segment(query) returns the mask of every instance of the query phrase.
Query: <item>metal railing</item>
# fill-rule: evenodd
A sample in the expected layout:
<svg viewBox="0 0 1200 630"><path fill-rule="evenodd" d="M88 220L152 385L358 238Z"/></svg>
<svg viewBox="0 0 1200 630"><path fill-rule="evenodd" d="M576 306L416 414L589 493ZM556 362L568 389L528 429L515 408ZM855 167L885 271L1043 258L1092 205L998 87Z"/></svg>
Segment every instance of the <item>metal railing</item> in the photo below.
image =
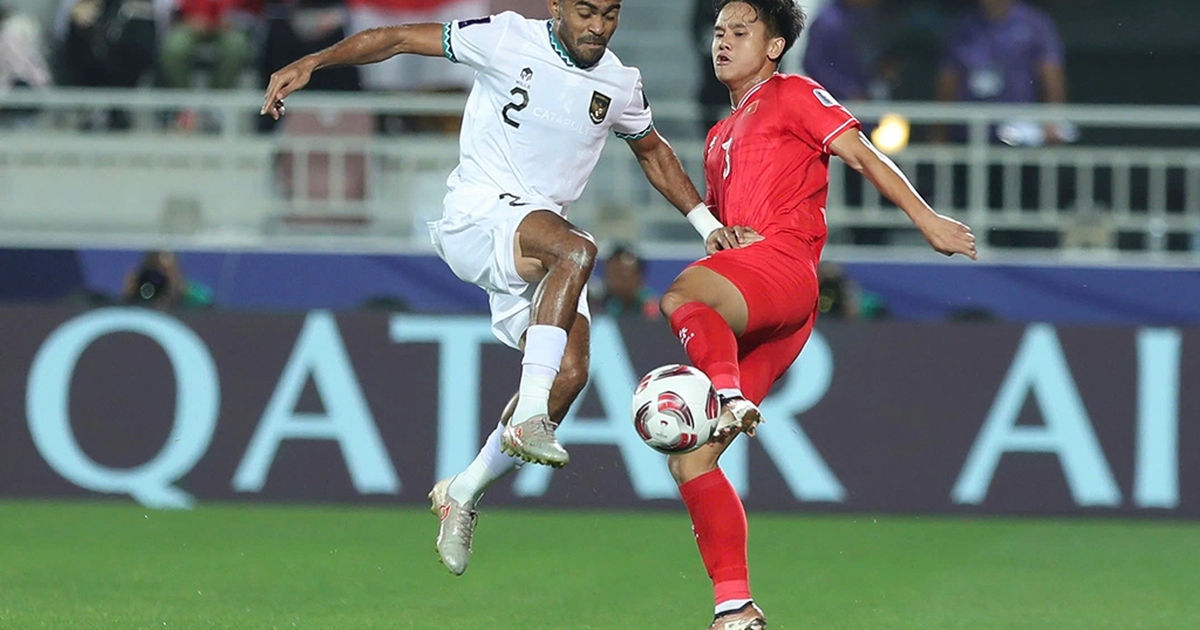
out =
<svg viewBox="0 0 1200 630"><path fill-rule="evenodd" d="M0 98L0 239L8 243L123 241L167 238L196 245L249 245L295 241L400 250L428 248L421 222L439 214L445 177L457 162L457 137L450 133L385 135L374 132L377 115L456 116L466 100L460 96L301 93L289 99L287 124L269 134L255 131L261 95L256 92L204 92L145 90L18 90ZM938 144L917 141L893 157L938 210L968 222L993 250L1039 242L1065 254L1085 247L1097 252L1192 250L1200 230L1200 151L1127 138L1136 133L1200 134L1200 107L988 106L919 103L863 104L849 106L868 125L889 113L900 113L913 124L916 139L932 125L947 125L961 141ZM616 139L609 143L583 198L570 209L571 219L605 240L624 239L669 244L694 240L689 228L647 183L631 152ZM828 207L831 244L864 247L866 242L902 247L919 244L902 213L834 158ZM655 116L698 185L703 180L698 108L688 101L655 102ZM1013 148L994 141L994 128L1005 121L1070 122L1083 131L1077 144ZM118 132L84 130L99 112L117 112L131 120L130 130ZM180 111L197 111L206 123L187 133L172 125Z"/></svg>

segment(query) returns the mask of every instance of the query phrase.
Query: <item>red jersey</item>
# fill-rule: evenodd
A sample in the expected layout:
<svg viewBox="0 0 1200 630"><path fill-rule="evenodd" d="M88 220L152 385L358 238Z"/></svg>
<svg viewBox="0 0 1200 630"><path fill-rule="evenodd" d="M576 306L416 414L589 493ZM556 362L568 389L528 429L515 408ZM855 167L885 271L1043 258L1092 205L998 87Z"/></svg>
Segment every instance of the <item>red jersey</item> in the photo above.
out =
<svg viewBox="0 0 1200 630"><path fill-rule="evenodd" d="M202 19L208 22L219 24L226 18L231 11L237 8L242 4L241 0L179 0L178 7L181 16L185 19Z"/></svg>
<svg viewBox="0 0 1200 630"><path fill-rule="evenodd" d="M861 127L859 121L827 93L817 82L802 76L776 74L748 91L729 117L717 123L709 132L705 149L706 203L726 226L748 226L765 236L785 234L797 236L810 243L823 242L827 233L825 206L828 188L829 144L845 130Z"/></svg>

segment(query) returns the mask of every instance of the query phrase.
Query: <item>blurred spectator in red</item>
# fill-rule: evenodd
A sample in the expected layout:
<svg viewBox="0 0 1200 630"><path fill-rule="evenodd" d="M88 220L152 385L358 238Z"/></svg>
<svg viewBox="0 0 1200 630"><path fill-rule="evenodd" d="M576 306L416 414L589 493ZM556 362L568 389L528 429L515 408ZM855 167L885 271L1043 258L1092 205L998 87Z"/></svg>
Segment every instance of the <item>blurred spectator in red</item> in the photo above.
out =
<svg viewBox="0 0 1200 630"><path fill-rule="evenodd" d="M209 56L213 69L210 87L218 89L234 88L250 61L253 53L252 39L244 24L238 24L238 18L248 10L261 10L261 0L178 0L176 17L165 38L160 57L164 85L175 88L189 88L195 85L195 70L205 55Z"/></svg>

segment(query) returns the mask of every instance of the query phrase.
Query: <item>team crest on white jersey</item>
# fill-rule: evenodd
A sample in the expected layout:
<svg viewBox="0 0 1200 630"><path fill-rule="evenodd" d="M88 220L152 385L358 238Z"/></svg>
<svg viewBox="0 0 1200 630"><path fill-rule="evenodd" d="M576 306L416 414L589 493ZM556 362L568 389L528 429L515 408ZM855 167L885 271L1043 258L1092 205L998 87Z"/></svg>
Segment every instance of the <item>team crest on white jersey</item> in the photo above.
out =
<svg viewBox="0 0 1200 630"><path fill-rule="evenodd" d="M589 108L589 114L593 123L599 125L605 120L611 103L611 97L594 90Z"/></svg>
<svg viewBox="0 0 1200 630"><path fill-rule="evenodd" d="M591 68L579 69L564 52L550 20L529 20L513 12L503 12L478 21L453 21L443 28L443 55L476 71L475 80L466 103L460 136L460 163L448 179L448 205L486 190L491 198L507 192L522 193L544 208L562 213L567 206L579 198L598 161L610 131L622 140L642 138L654 128L651 112L645 100L639 71L624 65L610 50ZM485 208L463 210L463 214L485 212Z"/></svg>

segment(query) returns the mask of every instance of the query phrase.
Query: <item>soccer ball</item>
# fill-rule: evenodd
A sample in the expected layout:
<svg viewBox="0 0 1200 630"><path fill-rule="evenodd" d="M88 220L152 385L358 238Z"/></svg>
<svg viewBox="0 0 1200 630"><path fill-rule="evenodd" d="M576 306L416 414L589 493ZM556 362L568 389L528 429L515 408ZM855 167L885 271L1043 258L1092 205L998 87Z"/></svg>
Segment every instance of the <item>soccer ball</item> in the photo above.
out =
<svg viewBox="0 0 1200 630"><path fill-rule="evenodd" d="M720 406L717 394L710 380L701 371L689 366L673 364L656 368L643 377L634 391L632 402L632 414L635 429L644 442L652 448L666 454L690 452L707 443L716 429Z"/></svg>

